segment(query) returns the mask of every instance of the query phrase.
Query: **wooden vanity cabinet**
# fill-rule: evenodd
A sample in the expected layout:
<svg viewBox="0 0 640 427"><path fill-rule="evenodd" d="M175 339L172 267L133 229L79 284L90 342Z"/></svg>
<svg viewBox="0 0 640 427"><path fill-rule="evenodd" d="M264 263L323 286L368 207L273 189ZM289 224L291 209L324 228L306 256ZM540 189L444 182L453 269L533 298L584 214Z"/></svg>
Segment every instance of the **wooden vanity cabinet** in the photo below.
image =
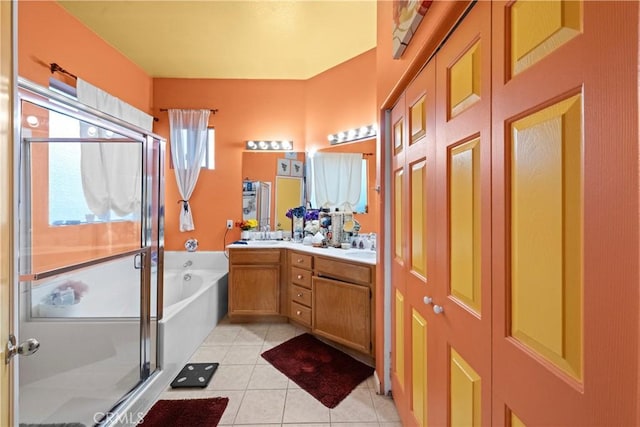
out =
<svg viewBox="0 0 640 427"><path fill-rule="evenodd" d="M289 284L289 293L290 297L289 306L289 318L301 324L306 327L311 328L312 324L312 296L313 256L290 250L288 252Z"/></svg>
<svg viewBox="0 0 640 427"><path fill-rule="evenodd" d="M313 284L313 303L312 332L346 346L367 354L373 355L374 320L372 314L374 307L372 282L375 273L373 266L336 260L331 258L315 257Z"/></svg>
<svg viewBox="0 0 640 427"><path fill-rule="evenodd" d="M279 249L233 249L229 249L229 287L228 291L229 315L230 320L241 321L254 320L259 317L271 320L284 320L281 309L282 303L281 281L282 257L283 251Z"/></svg>

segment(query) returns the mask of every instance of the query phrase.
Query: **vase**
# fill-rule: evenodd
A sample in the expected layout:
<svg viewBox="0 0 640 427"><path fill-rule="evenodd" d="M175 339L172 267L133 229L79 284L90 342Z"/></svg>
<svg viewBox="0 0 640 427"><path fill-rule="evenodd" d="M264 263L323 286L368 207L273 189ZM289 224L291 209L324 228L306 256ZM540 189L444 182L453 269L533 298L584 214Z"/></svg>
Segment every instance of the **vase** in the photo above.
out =
<svg viewBox="0 0 640 427"><path fill-rule="evenodd" d="M304 217L299 217L293 216L292 219L292 234L294 242L302 242L304 234Z"/></svg>
<svg viewBox="0 0 640 427"><path fill-rule="evenodd" d="M249 230L242 230L241 233L241 240L250 240L251 236L251 231Z"/></svg>

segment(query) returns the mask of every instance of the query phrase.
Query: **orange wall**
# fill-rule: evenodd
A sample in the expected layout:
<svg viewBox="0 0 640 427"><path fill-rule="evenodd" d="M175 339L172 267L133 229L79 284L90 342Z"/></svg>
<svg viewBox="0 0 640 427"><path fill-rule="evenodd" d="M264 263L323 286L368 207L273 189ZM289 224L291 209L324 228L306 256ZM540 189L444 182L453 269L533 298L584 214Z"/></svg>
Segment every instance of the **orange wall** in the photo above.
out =
<svg viewBox="0 0 640 427"><path fill-rule="evenodd" d="M210 117L209 125L216 127L215 170L202 170L191 200L195 227L193 232L182 232L178 231L179 198L173 169L166 168L165 215L165 246L167 250L183 250L185 241L192 237L198 239L201 250L222 250L226 219L231 219L235 222L242 220L242 155L246 141L254 139L293 139L295 150L304 150L304 81L282 80L159 79L154 79L154 93L155 115L161 119L156 125L156 133L169 138L169 125L166 113L159 113L158 108L218 108L218 113ZM235 227L227 236L226 243L237 240L241 233Z"/></svg>
<svg viewBox="0 0 640 427"><path fill-rule="evenodd" d="M315 76L308 80L306 86L306 142L307 150L317 150L329 146L327 136L341 131L359 127L377 122L376 95L376 48L368 51Z"/></svg>
<svg viewBox="0 0 640 427"><path fill-rule="evenodd" d="M44 1L18 1L18 69L19 75L48 88L51 73L48 65L54 62L70 72L97 86L128 103L148 113L152 106L152 79L140 68L82 24L58 4L52 0ZM62 76L58 73L54 73L56 79Z"/></svg>

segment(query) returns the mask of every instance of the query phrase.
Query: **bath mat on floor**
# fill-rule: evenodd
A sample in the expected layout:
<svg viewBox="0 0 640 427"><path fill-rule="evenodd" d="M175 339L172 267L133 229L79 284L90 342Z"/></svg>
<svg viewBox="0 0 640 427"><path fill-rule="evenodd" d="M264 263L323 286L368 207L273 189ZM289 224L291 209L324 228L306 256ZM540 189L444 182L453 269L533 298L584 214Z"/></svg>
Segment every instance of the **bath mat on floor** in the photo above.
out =
<svg viewBox="0 0 640 427"><path fill-rule="evenodd" d="M149 427L184 427L188 426L209 427L213 427L217 426L228 403L229 398L215 397L217 398L197 399L169 400L158 400L144 417L142 422L137 425Z"/></svg>
<svg viewBox="0 0 640 427"><path fill-rule="evenodd" d="M177 388L198 387L203 388L207 386L213 375L219 365L218 363L188 363L175 378L171 384L171 388Z"/></svg>
<svg viewBox="0 0 640 427"><path fill-rule="evenodd" d="M360 362L348 355L322 342L309 334L303 334L267 351L261 354L263 358L326 406L333 409L359 384L373 374L374 369Z"/></svg>

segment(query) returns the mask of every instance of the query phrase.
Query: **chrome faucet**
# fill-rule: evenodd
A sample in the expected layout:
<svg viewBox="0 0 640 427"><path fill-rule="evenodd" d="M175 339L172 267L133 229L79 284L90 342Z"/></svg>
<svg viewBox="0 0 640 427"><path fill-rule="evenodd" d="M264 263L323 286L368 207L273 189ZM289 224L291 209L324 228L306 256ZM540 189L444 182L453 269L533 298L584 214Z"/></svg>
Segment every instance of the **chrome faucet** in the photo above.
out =
<svg viewBox="0 0 640 427"><path fill-rule="evenodd" d="M183 268L186 268L192 266L193 262L191 260L187 260L183 265Z"/></svg>

